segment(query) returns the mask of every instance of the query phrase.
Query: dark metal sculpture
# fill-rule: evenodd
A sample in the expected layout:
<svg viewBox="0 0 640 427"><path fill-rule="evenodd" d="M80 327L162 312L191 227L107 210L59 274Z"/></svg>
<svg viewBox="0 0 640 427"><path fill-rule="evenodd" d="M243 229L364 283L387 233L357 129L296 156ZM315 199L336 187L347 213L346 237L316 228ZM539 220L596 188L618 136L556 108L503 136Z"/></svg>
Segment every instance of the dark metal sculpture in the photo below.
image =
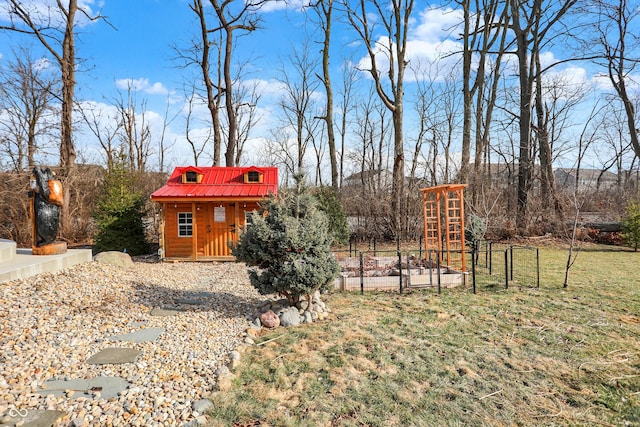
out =
<svg viewBox="0 0 640 427"><path fill-rule="evenodd" d="M54 201L54 196L53 192L61 191L61 188L50 188L49 182L53 180L57 181L52 171L48 168L45 169L33 167L29 195L32 199L33 205L34 241L34 246L39 247L54 243L58 232L60 212L60 207Z"/></svg>

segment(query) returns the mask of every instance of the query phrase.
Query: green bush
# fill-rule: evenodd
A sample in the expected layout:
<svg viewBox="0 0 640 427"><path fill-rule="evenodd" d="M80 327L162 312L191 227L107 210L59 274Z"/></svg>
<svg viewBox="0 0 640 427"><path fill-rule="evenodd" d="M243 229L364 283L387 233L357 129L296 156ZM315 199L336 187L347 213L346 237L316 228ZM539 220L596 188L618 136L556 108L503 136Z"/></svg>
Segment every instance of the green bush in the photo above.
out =
<svg viewBox="0 0 640 427"><path fill-rule="evenodd" d="M253 222L231 250L237 261L246 263L250 268L249 273L251 284L263 295L276 293L285 296L292 306L298 304L303 298L311 295L317 290L323 290L329 288L340 269L331 251L332 237L326 215L318 209L317 201L302 184L302 178L297 176L297 183L294 189L282 192L278 197L272 197L262 203L260 211L254 215Z"/></svg>
<svg viewBox="0 0 640 427"><path fill-rule="evenodd" d="M102 192L97 203L94 218L98 230L95 240L93 251L95 253L106 251L125 251L131 255L137 255L148 254L150 250L149 244L146 239L145 227L142 219L144 215L143 207L145 202L142 194L138 189L136 174L128 171L123 162L118 162L106 176Z"/></svg>
<svg viewBox="0 0 640 427"><path fill-rule="evenodd" d="M324 212L327 217L329 229L333 237L332 245L345 245L349 240L350 234L347 219L342 206L337 198L333 188L324 186L320 188L316 191L315 195L319 203L319 209Z"/></svg>
<svg viewBox="0 0 640 427"><path fill-rule="evenodd" d="M625 215L622 220L622 236L625 242L629 247L633 247L636 252L640 244L640 201L636 200L632 200L627 203Z"/></svg>

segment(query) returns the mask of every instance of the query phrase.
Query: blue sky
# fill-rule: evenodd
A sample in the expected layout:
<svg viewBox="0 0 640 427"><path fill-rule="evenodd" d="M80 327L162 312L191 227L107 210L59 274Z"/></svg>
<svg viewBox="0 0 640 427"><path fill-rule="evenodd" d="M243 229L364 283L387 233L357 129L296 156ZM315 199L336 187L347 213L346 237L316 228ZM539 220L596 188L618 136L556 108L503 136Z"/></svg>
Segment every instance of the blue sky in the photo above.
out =
<svg viewBox="0 0 640 427"><path fill-rule="evenodd" d="M77 98L107 112L129 84L135 89L138 101L144 100L147 104L148 119L154 133L158 135L167 101L174 114L184 108L184 94L182 90L185 81L189 81L193 72L179 69L172 46L186 46L196 33L195 15L188 8L189 0L80 0L80 4L107 17L110 25L104 22L84 23L78 27L77 56L82 59L77 77ZM236 61L249 61L246 79L259 83L264 93L259 105L261 121L251 142L256 148L272 124L281 87L278 81L281 65L291 53L291 45L300 44L314 24L306 23L302 14L296 7L284 9L284 2L277 2L263 13L261 28L251 35L237 39ZM459 51L460 47L454 29L461 17L460 11L448 8L437 10L426 3L417 2L409 38L410 59L412 64L429 61L443 52ZM346 60L366 65L367 60L358 45L356 35L337 23L334 28L331 65L336 74ZM184 127L178 120L171 125L169 137L175 142L168 159L172 166L193 163L184 142ZM560 75L579 84L596 85L593 72L589 72L580 64L570 64L551 71L549 75ZM11 58L12 47L25 42L34 47L34 55L39 51L37 42L14 34L0 31L0 65ZM80 130L76 143L85 160L91 162L100 162L100 154L96 142ZM459 57L453 55L442 61L437 79L446 74L446 70L456 70ZM546 51L542 59L549 64L564 53L558 46L556 51ZM245 162L258 164L263 157L247 155ZM407 92L411 91L413 76L409 71L407 75ZM31 4L45 4L54 0L30 0ZM7 19L0 11L0 22ZM0 0L1 11L4 0Z"/></svg>

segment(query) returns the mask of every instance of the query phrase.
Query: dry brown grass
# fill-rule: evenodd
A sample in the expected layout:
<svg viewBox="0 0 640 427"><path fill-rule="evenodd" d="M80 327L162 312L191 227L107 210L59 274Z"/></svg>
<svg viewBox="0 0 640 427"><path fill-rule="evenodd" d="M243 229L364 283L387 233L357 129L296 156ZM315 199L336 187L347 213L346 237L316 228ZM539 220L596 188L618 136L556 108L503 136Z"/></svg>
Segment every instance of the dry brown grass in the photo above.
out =
<svg viewBox="0 0 640 427"><path fill-rule="evenodd" d="M640 425L640 274L640 254L624 251L601 251L592 246L579 254L568 289L561 288L566 252L558 248L541 250L541 289L484 290L476 296L464 289L447 289L439 296L430 290L407 294L334 294L327 300L333 311L331 321L272 332L257 339L262 342L284 334L279 339L249 349L237 371L233 391L215 394L214 425L329 426L420 426L443 425L460 426L563 425L570 426L615 425Z"/></svg>

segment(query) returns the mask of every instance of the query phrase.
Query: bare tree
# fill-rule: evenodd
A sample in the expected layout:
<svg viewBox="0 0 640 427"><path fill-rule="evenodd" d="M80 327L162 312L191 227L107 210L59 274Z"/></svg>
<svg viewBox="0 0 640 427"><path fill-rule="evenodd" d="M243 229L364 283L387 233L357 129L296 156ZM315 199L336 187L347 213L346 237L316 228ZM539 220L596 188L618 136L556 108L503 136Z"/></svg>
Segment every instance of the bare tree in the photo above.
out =
<svg viewBox="0 0 640 427"><path fill-rule="evenodd" d="M390 188L386 178L386 172L388 172L390 132L388 124L388 110L381 103L377 97L373 96L374 89L369 92L371 96L366 96L355 106L356 116L354 133L358 146L353 147L351 154L351 159L354 164L354 169L359 177L359 185L361 189L363 198L370 197L388 197Z"/></svg>
<svg viewBox="0 0 640 427"><path fill-rule="evenodd" d="M476 115L475 119L476 129L476 160L478 157L478 152L482 153L482 145L487 139L493 105L496 99L484 98L485 86L492 83L486 79L493 75L494 86L498 79L506 32L505 22L508 16L508 3L497 0L455 0L463 9L464 27L462 36L463 42L462 82L463 108L462 154L460 172L458 179L462 182L468 182L473 121L474 96L477 96L475 107ZM493 74L486 75L490 54L495 51ZM485 103L487 113L483 122L482 118ZM496 43L500 44L499 49L494 49ZM475 67L475 77L471 77Z"/></svg>
<svg viewBox="0 0 640 427"><path fill-rule="evenodd" d="M334 100L330 69L329 65L334 5L333 0L318 0L315 4L311 4L317 15L322 33L322 74L318 76L322 83L325 91L326 101L325 113L320 117L325 123L331 172L331 184L335 191L339 189L339 172L337 160L336 141L334 127L333 106Z"/></svg>
<svg viewBox="0 0 640 427"><path fill-rule="evenodd" d="M291 132L290 127L284 126L271 131L272 137L267 139L264 143L265 145L264 156L266 161L270 164L277 166L282 173L280 175L280 182L284 185L288 184L297 172L297 152Z"/></svg>
<svg viewBox="0 0 640 427"><path fill-rule="evenodd" d="M640 64L640 26L637 21L640 16L640 5L634 0L591 0L592 9L595 14L596 45L600 52L596 53L605 61L598 61L607 69L606 74L622 104L626 115L629 139L636 156L640 157L640 147L639 134L640 130L637 126L636 105L637 100L632 99L628 86L634 72Z"/></svg>
<svg viewBox="0 0 640 427"><path fill-rule="evenodd" d="M234 104L232 59L235 42L235 37L238 33L245 34L250 33L256 30L260 21L257 11L265 0L252 0L244 2L235 2L231 0L210 0L217 18L217 25L207 30L211 34L219 31L222 49L222 73L224 86L225 106L228 122L228 138L225 156L226 166L234 166L236 157L238 128L238 120L236 116L236 108Z"/></svg>
<svg viewBox="0 0 640 427"><path fill-rule="evenodd" d="M518 207L516 219L516 225L519 232L526 235L528 198L532 174L531 137L531 127L533 86L535 81L535 68L530 62L535 61L536 55L543 47L551 29L571 8L578 0L565 0L551 4L547 3L543 0L531 0L527 1L509 0L509 8L511 19L509 24L515 38L516 55L518 60L519 92L519 111L518 118L519 122L518 167Z"/></svg>
<svg viewBox="0 0 640 427"><path fill-rule="evenodd" d="M618 189L621 190L624 184L624 177L630 173L635 160L638 158L628 137L628 127L626 112L623 106L618 103L609 103L606 108L606 114L602 119L598 128L598 149L593 153L598 161L601 175L611 169L617 170L618 181L617 182ZM601 183L599 178L596 186L598 191Z"/></svg>
<svg viewBox="0 0 640 427"><path fill-rule="evenodd" d="M101 147L106 161L107 170L111 171L114 164L113 156L117 147L117 138L121 130L122 123L116 110L112 108L111 110L102 108L95 103L84 103L79 110L83 120L89 130L97 140Z"/></svg>
<svg viewBox="0 0 640 427"><path fill-rule="evenodd" d="M240 65L234 78L234 86L236 89L233 94L234 116L236 119L236 146L234 162L236 166L241 164L246 143L250 138L252 129L259 119L258 114L258 104L262 95L260 91L259 84L256 80L244 80L244 65ZM229 127L227 117L225 116L222 123L226 125L222 127L223 135L228 136Z"/></svg>
<svg viewBox="0 0 640 427"><path fill-rule="evenodd" d="M314 136L311 131L316 129L311 123L317 115L317 109L314 97L319 84L315 76L315 64L310 56L309 46L305 43L300 49L292 46L292 52L288 59L292 68L288 68L283 64L281 68L281 81L283 88L283 95L280 101L280 106L284 115L286 125L292 128L295 135L297 152L296 173L303 172L305 154L309 143Z"/></svg>
<svg viewBox="0 0 640 427"><path fill-rule="evenodd" d="M342 84L339 91L340 99L340 124L339 128L340 140L339 165L339 186L342 187L344 178L345 151L347 134L349 126L349 118L354 101L354 86L357 80L358 71L356 69L345 64L342 68Z"/></svg>
<svg viewBox="0 0 640 427"><path fill-rule="evenodd" d="M139 104L135 92L130 85L126 91L126 96L120 95L115 104L119 115L119 119L121 124L119 128L118 137L128 159L131 171L144 172L146 169L146 164L148 159L152 153L151 142L151 131L147 119L146 104L146 100L142 100Z"/></svg>
<svg viewBox="0 0 640 427"><path fill-rule="evenodd" d="M49 139L53 131L58 129L53 123L53 112L51 104L53 94L56 90L57 77L51 74L46 61L36 61L27 48L19 48L14 53L14 60L8 63L5 68L0 69L0 138L2 149L10 160L14 171L18 172L32 169L35 165L35 156L37 152L45 148L45 141Z"/></svg>
<svg viewBox="0 0 640 427"><path fill-rule="evenodd" d="M167 130L171 124L178 116L179 112L174 113L173 116L169 116L170 110L170 100L168 95L167 101L165 107L165 112L163 118L163 124L161 134L158 140L158 172L164 173L165 161L165 152L169 149L175 144L175 140L171 142L167 143L166 138L167 134Z"/></svg>
<svg viewBox="0 0 640 427"><path fill-rule="evenodd" d="M197 123L197 119L194 115L195 104L201 99L195 94L195 88L193 88L187 98L185 124L185 137L191 149L191 150L195 167L199 165L199 159L206 150L212 139L215 140L215 138L212 134L216 134L215 127L205 126L206 131L200 126L195 126L197 130L194 134L194 123ZM214 158L213 165L217 165Z"/></svg>
<svg viewBox="0 0 640 427"><path fill-rule="evenodd" d="M78 5L78 0L68 0L65 5L62 0L58 0L43 12L41 8L32 3L27 4L19 0L7 0L2 6L10 19L10 24L0 26L0 30L6 30L34 36L46 51L54 58L60 69L61 77L61 126L60 165L64 174L68 176L74 168L76 152L72 134L73 130L73 110L75 93L76 53L75 33L78 21L77 14L87 19L92 20L104 19L100 14L92 15L91 11ZM63 233L69 228L69 186L64 186L64 203L62 210L61 229Z"/></svg>
<svg viewBox="0 0 640 427"><path fill-rule="evenodd" d="M199 39L193 43L193 47L185 51L181 49L176 49L184 60L189 64L196 64L200 71L206 95L206 104L211 117L213 144L213 166L219 166L221 158L222 134L221 121L219 112L224 98L224 90L222 78L222 32L218 32L216 40L212 41L210 37L210 30L207 23L207 15L202 0L193 0L189 7L197 16L199 24ZM212 58L212 47L216 56ZM212 59L216 59L212 67Z"/></svg>
<svg viewBox="0 0 640 427"><path fill-rule="evenodd" d="M402 215L402 197L404 193L404 144L403 127L404 105L404 75L408 64L407 53L407 37L410 27L411 16L415 0L394 0L387 2L376 0L369 1L358 0L355 8L345 2L347 17L352 27L364 43L370 63L366 70L375 82L376 93L392 114L394 135L393 172L393 186L391 204L393 228L396 238L400 238ZM385 74L381 61L385 61L389 68ZM378 35L378 23L382 28Z"/></svg>

